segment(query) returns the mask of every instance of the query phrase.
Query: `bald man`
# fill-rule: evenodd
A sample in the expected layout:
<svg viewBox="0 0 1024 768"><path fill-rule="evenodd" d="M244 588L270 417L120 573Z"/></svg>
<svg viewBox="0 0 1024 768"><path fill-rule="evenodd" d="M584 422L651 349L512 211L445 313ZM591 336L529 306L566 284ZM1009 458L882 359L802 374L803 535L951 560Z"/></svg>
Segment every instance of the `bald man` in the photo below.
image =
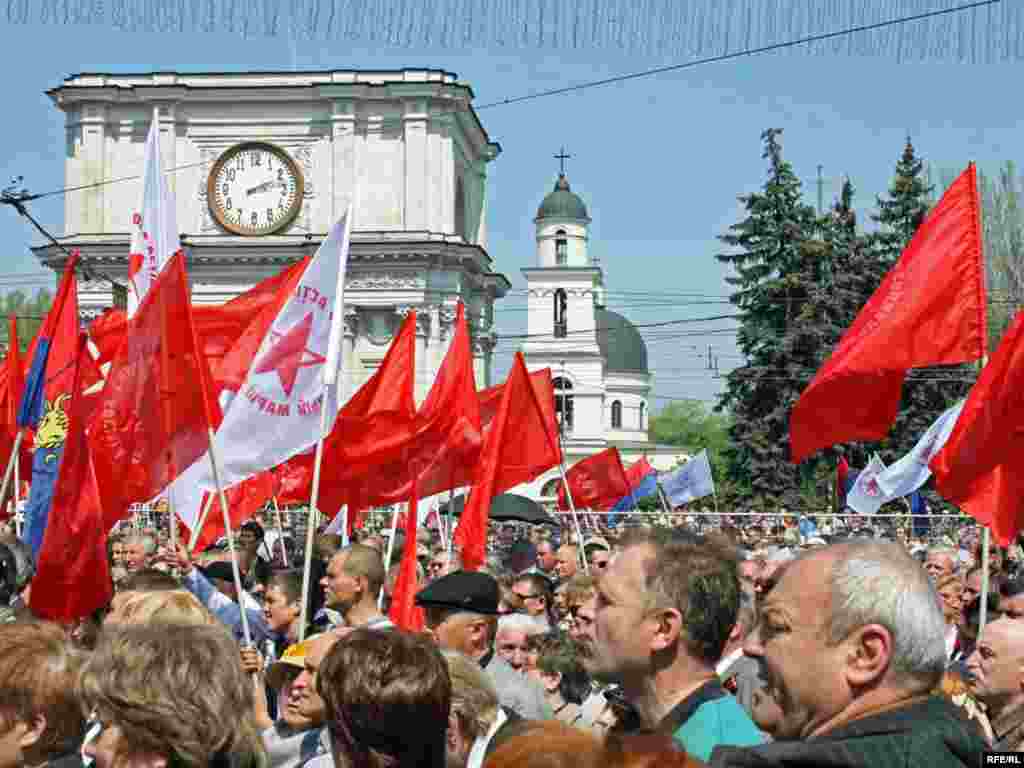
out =
<svg viewBox="0 0 1024 768"><path fill-rule="evenodd" d="M555 572L562 583L566 582L572 578L577 573L578 567L578 551L576 547L572 545L563 545L557 550L556 555Z"/></svg>
<svg viewBox="0 0 1024 768"><path fill-rule="evenodd" d="M1024 751L1024 621L1002 618L986 625L982 631L975 650L967 661L967 668L971 676L970 687L976 698L986 706L993 733L993 750Z"/></svg>

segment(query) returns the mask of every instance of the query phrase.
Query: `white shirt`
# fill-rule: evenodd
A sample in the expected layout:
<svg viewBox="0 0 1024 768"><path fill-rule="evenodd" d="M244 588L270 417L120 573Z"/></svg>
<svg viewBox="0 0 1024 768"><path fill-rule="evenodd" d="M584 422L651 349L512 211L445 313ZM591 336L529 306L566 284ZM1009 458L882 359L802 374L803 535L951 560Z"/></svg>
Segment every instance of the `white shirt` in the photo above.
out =
<svg viewBox="0 0 1024 768"><path fill-rule="evenodd" d="M494 722L486 734L477 737L469 753L466 768L481 768L483 764L487 747L498 730L507 720L507 716L504 711L499 706L498 715Z"/></svg>
<svg viewBox="0 0 1024 768"><path fill-rule="evenodd" d="M945 638L945 645L947 661L952 659L955 650L958 633L957 627L955 625L947 627Z"/></svg>
<svg viewBox="0 0 1024 768"><path fill-rule="evenodd" d="M716 666L715 672L720 677L726 672L731 665L743 655L743 648L739 647L726 656L722 657Z"/></svg>

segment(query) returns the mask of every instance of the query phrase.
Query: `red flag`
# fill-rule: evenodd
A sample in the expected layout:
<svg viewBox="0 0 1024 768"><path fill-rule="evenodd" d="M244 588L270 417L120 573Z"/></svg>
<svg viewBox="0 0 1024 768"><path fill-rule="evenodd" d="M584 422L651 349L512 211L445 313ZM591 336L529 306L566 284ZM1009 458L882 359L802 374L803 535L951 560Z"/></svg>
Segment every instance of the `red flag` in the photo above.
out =
<svg viewBox="0 0 1024 768"><path fill-rule="evenodd" d="M565 473L573 503L578 509L607 510L613 508L622 498L630 496L631 489L617 449L612 447L588 457L577 463ZM566 510L570 508L563 483L559 488L558 503L559 509Z"/></svg>
<svg viewBox="0 0 1024 768"><path fill-rule="evenodd" d="M269 472L262 472L230 488L225 491L231 520L232 530L237 531L244 522L254 518L273 496L273 477ZM215 543L225 534L223 513L217 493L208 493L202 498L203 509L210 504L205 523L197 539L194 552L200 552Z"/></svg>
<svg viewBox="0 0 1024 768"><path fill-rule="evenodd" d="M461 548L463 568L470 571L478 569L485 559L487 530L491 500L497 495L514 486L533 479L551 467L561 463L561 452L557 437L540 403L527 371L522 354L517 352L492 426L486 436L477 467L476 478L454 536L454 543Z"/></svg>
<svg viewBox="0 0 1024 768"><path fill-rule="evenodd" d="M6 468L19 428L17 421L18 410L24 389L25 364L21 357L18 339L16 315L11 314L9 318L9 340L8 353L0 370L0 429L0 467ZM31 477L32 467L32 439L27 429L20 448L19 467L20 477L27 479ZM30 346L28 360L32 360L33 350Z"/></svg>
<svg viewBox="0 0 1024 768"><path fill-rule="evenodd" d="M625 470L625 476L631 490L635 490L648 475L656 471L649 463L646 456L644 456Z"/></svg>
<svg viewBox="0 0 1024 768"><path fill-rule="evenodd" d="M472 482L472 471L479 457L482 441L479 404L475 387L469 331L465 319L463 306L460 301L457 310L454 334L449 349L426 398L415 417L406 447L394 453L394 459L388 464L364 464L360 485L359 504L378 506L410 500L412 491L412 482L416 481L418 494L429 496Z"/></svg>
<svg viewBox="0 0 1024 768"><path fill-rule="evenodd" d="M1017 535L1024 527L1024 473L1005 463L999 465L987 474L977 480L966 493L965 498L958 503L962 510L973 517L981 524L990 528L994 539L1000 546L1007 547L1012 545Z"/></svg>
<svg viewBox="0 0 1024 768"><path fill-rule="evenodd" d="M183 256L177 253L158 276L130 323L128 335L112 365L90 437L94 463L109 524L127 515L128 505L153 499L179 474L209 450L209 430L219 416L206 363L199 351L188 299L188 287Z"/></svg>
<svg viewBox="0 0 1024 768"><path fill-rule="evenodd" d="M192 306L193 321L197 336L212 373L215 391L219 392L221 385L216 376L217 371L227 353L247 331L256 335L258 341L264 335L258 333L258 328L250 329L250 325L273 322L273 313L267 319L265 312L268 306L277 304L286 291L282 292L282 288L302 274L309 259L303 259L284 270L262 281L243 293L221 305L213 306L202 305ZM89 327L89 336L99 351L98 363L103 364L113 361L127 334L127 314L122 310L109 310L94 320ZM228 371L232 383L238 378L237 370ZM241 374L244 379L244 369Z"/></svg>
<svg viewBox="0 0 1024 768"><path fill-rule="evenodd" d="M378 370L352 397L338 413L333 429L324 442L322 466L327 469L322 476L318 508L332 518L344 503L348 503L351 508L367 508L365 497L371 493L376 469L402 458L410 443L415 418L415 313L410 311L392 342ZM288 464L313 463L313 454L293 458Z"/></svg>
<svg viewBox="0 0 1024 768"><path fill-rule="evenodd" d="M792 462L799 463L818 450L841 442L881 440L896 418L905 374L910 368L961 363L979 359L985 354L986 332L985 271L981 239L977 185L975 168L973 164L952 184L918 230L913 239L794 406L790 421Z"/></svg>
<svg viewBox="0 0 1024 768"><path fill-rule="evenodd" d="M975 502L979 496L1000 495L999 489L1007 487L1008 478L986 478L999 467L1007 467L1018 460L1020 440L1024 432L1024 356L1024 312L1018 313L996 351L972 388L949 439L930 462L938 492L949 501L961 505L974 498L973 508L977 511L982 507ZM992 528L1015 533L1016 515L1004 505L1004 512L1010 516L999 519L991 509L981 514L992 515ZM1017 471L1007 469L1007 475Z"/></svg>
<svg viewBox="0 0 1024 768"><path fill-rule="evenodd" d="M846 492L850 469L848 462L845 456L841 456L836 467L835 493L836 501L836 510L839 511L845 508Z"/></svg>
<svg viewBox="0 0 1024 768"><path fill-rule="evenodd" d="M414 479L408 512L404 516L405 544L397 578L394 586L389 614L390 620L401 629L412 632L420 632L424 629L425 621L423 607L415 605L414 599L419 587L417 573L418 568L416 539L417 535L417 495L416 482Z"/></svg>
<svg viewBox="0 0 1024 768"><path fill-rule="evenodd" d="M87 616L108 603L113 593L106 548L108 526L104 522L96 479L90 459L85 430L87 419L83 409L83 390L85 374L94 365L86 347L86 335L80 334L68 418L68 429L60 466L30 594L30 608L35 615L48 620L67 622Z"/></svg>

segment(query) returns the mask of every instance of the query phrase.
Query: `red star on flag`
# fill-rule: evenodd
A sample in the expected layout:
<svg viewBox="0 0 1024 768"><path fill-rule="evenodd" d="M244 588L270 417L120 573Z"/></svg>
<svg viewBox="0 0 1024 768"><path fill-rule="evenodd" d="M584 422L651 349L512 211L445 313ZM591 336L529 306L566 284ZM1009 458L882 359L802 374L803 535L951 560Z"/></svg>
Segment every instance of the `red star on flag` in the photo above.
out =
<svg viewBox="0 0 1024 768"><path fill-rule="evenodd" d="M276 371L286 396L290 397L300 368L318 365L325 362L325 357L306 348L312 327L313 313L309 312L304 318L283 335L271 330L271 346L255 369L255 373L264 373Z"/></svg>

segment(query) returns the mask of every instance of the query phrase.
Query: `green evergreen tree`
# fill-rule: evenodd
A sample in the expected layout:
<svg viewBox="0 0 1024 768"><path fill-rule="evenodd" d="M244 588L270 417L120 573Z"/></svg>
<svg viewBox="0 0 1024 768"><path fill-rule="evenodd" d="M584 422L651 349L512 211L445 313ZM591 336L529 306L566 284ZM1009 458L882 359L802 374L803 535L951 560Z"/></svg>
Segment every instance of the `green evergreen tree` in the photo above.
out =
<svg viewBox="0 0 1024 768"><path fill-rule="evenodd" d="M756 503L765 509L785 501L797 489L797 472L789 461L788 421L790 409L808 378L803 363L792 356L792 347L783 344L789 330L798 318L810 289L805 280L812 255L807 246L816 224L813 208L803 202L801 185L790 164L782 158L781 130L771 129L763 132L764 151L762 157L769 162L768 177L761 192L739 197L747 216L719 238L731 250L717 255L720 262L730 265L735 273L726 280L737 289L729 299L739 310L741 322L736 341L747 362L727 374L726 389L716 407L729 410L734 418L730 427L731 444L725 452L731 478L750 487Z"/></svg>
<svg viewBox="0 0 1024 768"><path fill-rule="evenodd" d="M887 196L877 198L878 211L871 216L880 228L871 238L876 258L888 268L897 260L923 222L929 210L933 189L926 177L923 160L917 156L909 137L896 167L896 172ZM932 367L910 372L905 383L897 420L888 437L881 445L883 459L890 461L898 458L911 448L941 412L966 395L975 378L975 372L970 365Z"/></svg>

